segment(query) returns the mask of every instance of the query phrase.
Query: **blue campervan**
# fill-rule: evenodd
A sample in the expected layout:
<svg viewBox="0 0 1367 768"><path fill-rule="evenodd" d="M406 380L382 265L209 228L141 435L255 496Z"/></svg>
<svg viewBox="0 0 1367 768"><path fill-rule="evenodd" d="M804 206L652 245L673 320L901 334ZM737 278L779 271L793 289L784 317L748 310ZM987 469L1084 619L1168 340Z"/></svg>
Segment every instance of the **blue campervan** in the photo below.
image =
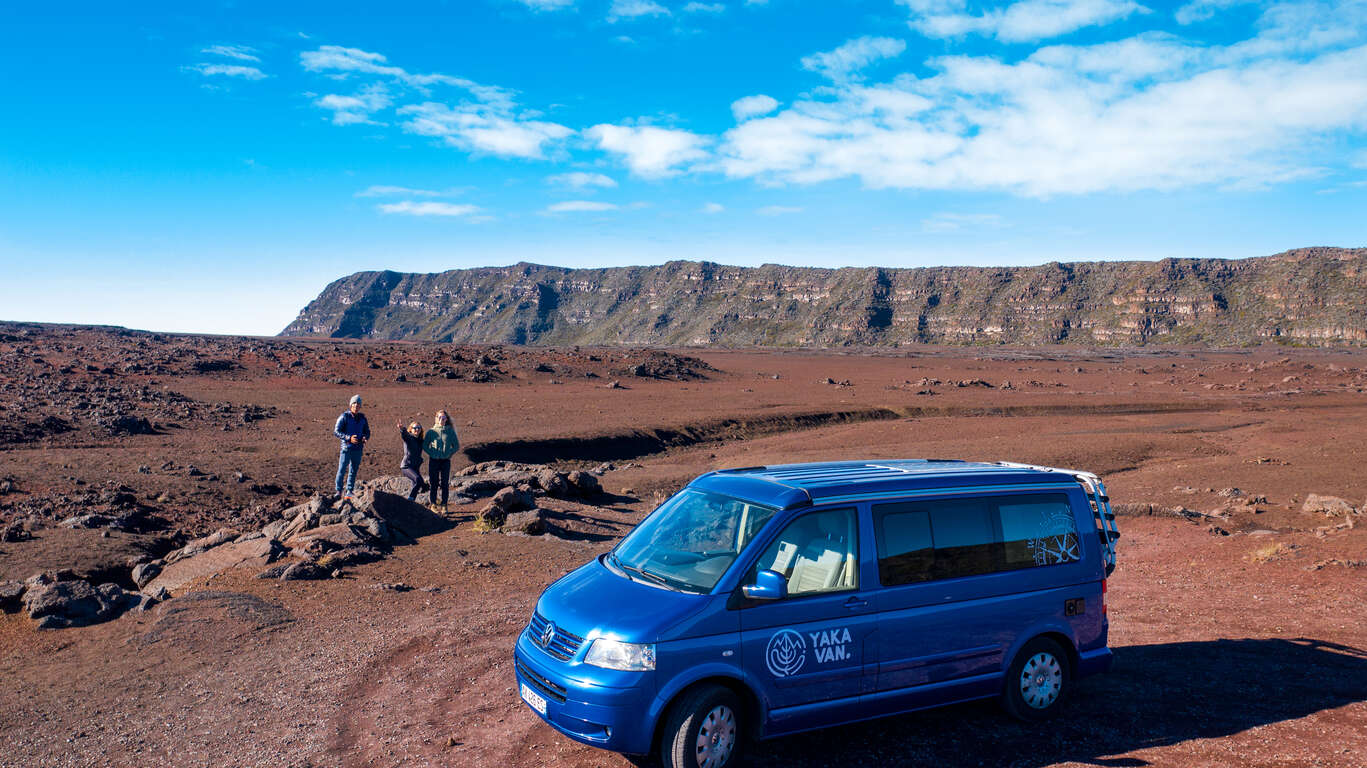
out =
<svg viewBox="0 0 1367 768"><path fill-rule="evenodd" d="M735 763L742 747L750 741L978 698L999 697L1010 715L1037 721L1055 714L1075 679L1110 668L1104 582L1115 566L1116 523L1101 479L1091 473L1019 464L928 460L798 464L721 470L701 475L651 513L608 553L564 576L544 591L514 650L520 698L550 725L575 741L631 755L657 754L665 766L718 768Z"/></svg>

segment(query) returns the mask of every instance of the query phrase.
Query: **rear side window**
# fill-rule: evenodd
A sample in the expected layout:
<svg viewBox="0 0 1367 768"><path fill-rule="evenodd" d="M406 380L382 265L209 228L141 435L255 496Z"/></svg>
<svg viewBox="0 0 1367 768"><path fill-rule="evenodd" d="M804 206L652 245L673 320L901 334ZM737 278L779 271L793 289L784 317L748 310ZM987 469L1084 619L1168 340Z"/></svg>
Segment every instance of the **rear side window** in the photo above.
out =
<svg viewBox="0 0 1367 768"><path fill-rule="evenodd" d="M1079 559L1078 538L1070 506L1064 494L1042 494L1027 496L906 502L874 505L873 512L881 584L890 586L1070 562Z"/></svg>

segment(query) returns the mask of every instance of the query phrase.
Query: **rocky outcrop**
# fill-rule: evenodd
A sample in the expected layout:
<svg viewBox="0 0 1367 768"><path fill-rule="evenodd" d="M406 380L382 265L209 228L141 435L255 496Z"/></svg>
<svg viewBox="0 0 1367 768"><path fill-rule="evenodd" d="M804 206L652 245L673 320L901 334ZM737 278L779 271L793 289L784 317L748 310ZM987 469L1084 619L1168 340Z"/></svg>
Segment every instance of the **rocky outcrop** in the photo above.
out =
<svg viewBox="0 0 1367 768"><path fill-rule="evenodd" d="M556 345L587 344L639 344L681 346L895 346L907 344L1078 344L1112 346L1163 344L1246 345L1275 339L1311 345L1367 344L1367 249L1306 248L1271 256L1238 260L1173 259L1151 262L1086 262L1010 268L944 267L905 269L879 268L814 269L768 265L751 269L700 262L672 262L659 266L577 270L528 264L424 274L362 272L331 283L281 335Z"/></svg>

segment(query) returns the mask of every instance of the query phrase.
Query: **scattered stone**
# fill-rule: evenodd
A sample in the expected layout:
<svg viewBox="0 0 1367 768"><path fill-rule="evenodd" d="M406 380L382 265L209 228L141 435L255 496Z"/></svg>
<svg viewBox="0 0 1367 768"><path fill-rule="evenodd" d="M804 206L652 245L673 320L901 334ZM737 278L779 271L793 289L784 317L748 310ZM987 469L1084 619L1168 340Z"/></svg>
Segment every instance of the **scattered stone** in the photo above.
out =
<svg viewBox="0 0 1367 768"><path fill-rule="evenodd" d="M26 541L32 539L30 532L25 528L21 522L16 520L7 525L0 533L0 542L15 543Z"/></svg>
<svg viewBox="0 0 1367 768"><path fill-rule="evenodd" d="M571 488L565 475L552 469L545 469L537 474L536 479L538 484L546 494L553 497L560 498L570 495Z"/></svg>
<svg viewBox="0 0 1367 768"><path fill-rule="evenodd" d="M601 494L602 490L601 485L597 477L592 474L585 472L576 470L569 473L566 478L568 483L574 488L578 495L586 497Z"/></svg>
<svg viewBox="0 0 1367 768"><path fill-rule="evenodd" d="M504 534L519 534L537 536L545 533L544 518L544 510L536 508L526 511L508 513L499 529Z"/></svg>
<svg viewBox="0 0 1367 768"><path fill-rule="evenodd" d="M160 574L162 570L161 566L150 562L137 565L132 570L131 577L137 587L141 590Z"/></svg>
<svg viewBox="0 0 1367 768"><path fill-rule="evenodd" d="M308 580L316 580L330 578L330 572L312 562L298 562L289 566L280 574L279 579L283 581Z"/></svg>
<svg viewBox="0 0 1367 768"><path fill-rule="evenodd" d="M413 587L402 582L397 583L379 583L371 586L372 589L375 589L402 593L412 591Z"/></svg>
<svg viewBox="0 0 1367 768"><path fill-rule="evenodd" d="M620 381L614 379L604 386L605 388L612 389L627 389Z"/></svg>

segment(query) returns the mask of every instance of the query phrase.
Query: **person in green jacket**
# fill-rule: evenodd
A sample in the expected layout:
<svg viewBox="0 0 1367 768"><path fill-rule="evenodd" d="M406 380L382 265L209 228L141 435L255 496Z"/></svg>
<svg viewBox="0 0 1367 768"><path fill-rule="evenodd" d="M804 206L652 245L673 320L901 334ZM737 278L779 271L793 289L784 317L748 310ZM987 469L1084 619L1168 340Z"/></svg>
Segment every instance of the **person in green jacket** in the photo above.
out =
<svg viewBox="0 0 1367 768"><path fill-rule="evenodd" d="M436 412L434 426L425 433L423 449L429 458L429 506L436 510L438 490L440 489L442 511L446 509L448 503L451 457L460 447L456 432L446 411L440 410Z"/></svg>

